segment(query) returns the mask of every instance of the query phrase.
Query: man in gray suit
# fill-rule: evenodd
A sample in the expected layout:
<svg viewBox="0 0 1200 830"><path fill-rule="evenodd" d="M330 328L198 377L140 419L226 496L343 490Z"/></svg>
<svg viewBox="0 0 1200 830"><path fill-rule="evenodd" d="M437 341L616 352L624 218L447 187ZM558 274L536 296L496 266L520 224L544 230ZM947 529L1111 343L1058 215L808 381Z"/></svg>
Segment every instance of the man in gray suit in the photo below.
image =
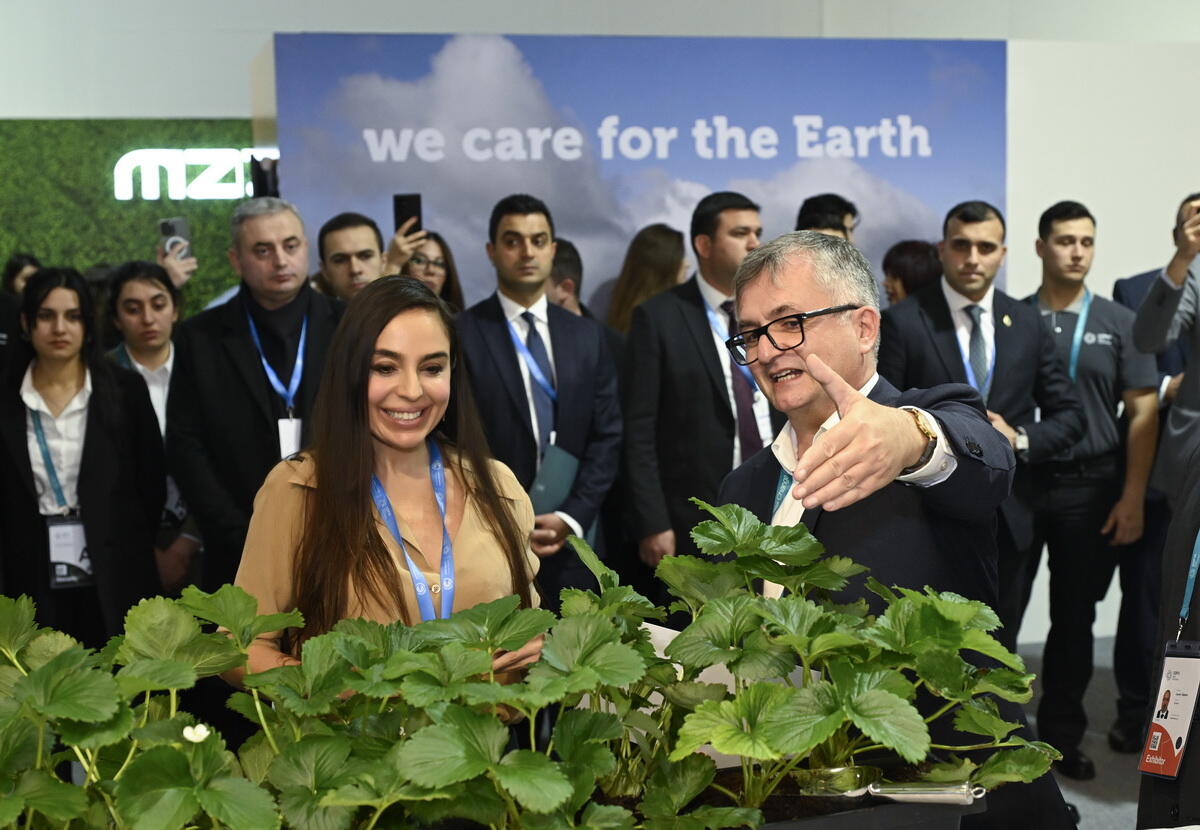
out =
<svg viewBox="0 0 1200 830"><path fill-rule="evenodd" d="M1200 253L1200 196L1192 195L1178 209L1175 233L1176 253L1154 282L1138 310L1134 328L1134 342L1139 350L1150 353L1160 352L1178 338L1191 345L1193 351L1200 346L1200 329L1197 318L1200 311L1200 286L1197 275L1197 257ZM1200 424L1200 372L1185 372L1160 437L1158 453L1150 484L1166 494L1174 510L1187 473L1185 448L1188 444L1188 433Z"/></svg>

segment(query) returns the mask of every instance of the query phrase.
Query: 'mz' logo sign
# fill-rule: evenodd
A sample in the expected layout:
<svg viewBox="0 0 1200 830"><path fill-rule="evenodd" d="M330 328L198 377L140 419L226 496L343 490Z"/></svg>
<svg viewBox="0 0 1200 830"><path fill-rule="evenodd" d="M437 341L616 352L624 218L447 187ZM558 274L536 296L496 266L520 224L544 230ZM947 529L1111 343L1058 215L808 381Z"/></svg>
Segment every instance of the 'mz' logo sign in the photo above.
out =
<svg viewBox="0 0 1200 830"><path fill-rule="evenodd" d="M167 198L174 200L234 200L253 195L253 187L248 175L248 166L253 156L262 159L279 159L278 148L237 148L139 149L128 152L117 161L113 171L115 199L133 200L135 172L140 175L140 196L147 201L161 198L162 174L166 174Z"/></svg>

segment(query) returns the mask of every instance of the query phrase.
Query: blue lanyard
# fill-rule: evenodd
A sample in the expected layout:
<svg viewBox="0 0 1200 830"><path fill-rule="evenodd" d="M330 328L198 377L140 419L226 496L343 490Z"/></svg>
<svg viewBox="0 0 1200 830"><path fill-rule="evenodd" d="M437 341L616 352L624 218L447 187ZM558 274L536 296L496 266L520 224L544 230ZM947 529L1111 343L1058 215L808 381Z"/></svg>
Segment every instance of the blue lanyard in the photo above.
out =
<svg viewBox="0 0 1200 830"><path fill-rule="evenodd" d="M1198 533L1194 544L1182 603L1179 618L1179 627L1177 632L1176 641L1178 641L1189 615L1198 570L1200 570L1200 533Z"/></svg>
<svg viewBox="0 0 1200 830"><path fill-rule="evenodd" d="M428 439L427 443L430 459L430 475L438 507L441 515L443 532L441 561L440 565L441 615L443 619L450 617L453 612L455 589L455 569L451 541L445 524L446 506L446 478L440 449L435 441ZM376 507L404 555L414 587L422 620L426 621L433 620L436 616L426 577L410 557L398 527L397 520L389 499L379 479L373 475L371 485L373 499Z"/></svg>
<svg viewBox="0 0 1200 830"><path fill-rule="evenodd" d="M1077 375L1078 361L1086 325L1092 301L1092 293L1085 287L1083 303L1073 335L1072 344L1069 360L1069 377L1074 383Z"/></svg>
<svg viewBox="0 0 1200 830"><path fill-rule="evenodd" d="M791 487L794 483L794 476L785 469L781 469L778 480L774 499L774 503L771 515L773 517L778 511Z"/></svg>
<svg viewBox="0 0 1200 830"><path fill-rule="evenodd" d="M263 368L272 387L284 402L288 411L289 418L293 416L295 397L301 381L303 370L307 328L307 315L304 319L297 352L288 386L285 388L278 375L266 358L263 351L259 334L249 311L247 309L247 316L251 337L258 352Z"/></svg>
<svg viewBox="0 0 1200 830"><path fill-rule="evenodd" d="M544 374L525 343L518 334L513 323L509 320L508 325L509 332L515 348L528 369L530 376L553 402L557 402L557 395L556 391Z"/></svg>
<svg viewBox="0 0 1200 830"><path fill-rule="evenodd" d="M60 509L68 507L51 457L41 421L40 413L34 410L30 410L39 447L44 465L46 469L53 494Z"/></svg>
<svg viewBox="0 0 1200 830"><path fill-rule="evenodd" d="M731 327L733 321L730 319L730 326L722 326L721 321L714 309L702 298L711 329L724 344L725 340L732 336ZM757 385L748 366L742 365L730 360L731 365L742 373L752 390L757 390Z"/></svg>

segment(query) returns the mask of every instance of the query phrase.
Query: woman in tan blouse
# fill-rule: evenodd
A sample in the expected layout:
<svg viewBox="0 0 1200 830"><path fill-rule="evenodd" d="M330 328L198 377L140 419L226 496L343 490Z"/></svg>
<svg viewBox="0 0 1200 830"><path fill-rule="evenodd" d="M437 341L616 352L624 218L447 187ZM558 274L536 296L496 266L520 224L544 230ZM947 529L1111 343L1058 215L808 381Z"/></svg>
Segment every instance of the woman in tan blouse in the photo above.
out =
<svg viewBox="0 0 1200 830"><path fill-rule="evenodd" d="M367 285L349 306L330 347L314 414L311 448L275 466L258 493L236 583L258 599L260 615L299 608L306 625L283 649L280 631L263 636L251 647L247 670L253 673L297 662L301 644L345 618L361 617L386 623L400 619L410 624L516 593L526 607L537 602L531 583L539 565L528 544L535 517L528 497L509 469L489 456L459 354L450 309L421 283L410 277L386 277ZM538 659L541 637L516 651L495 656L496 671L515 669ZM233 682L240 681L242 670L226 675Z"/></svg>

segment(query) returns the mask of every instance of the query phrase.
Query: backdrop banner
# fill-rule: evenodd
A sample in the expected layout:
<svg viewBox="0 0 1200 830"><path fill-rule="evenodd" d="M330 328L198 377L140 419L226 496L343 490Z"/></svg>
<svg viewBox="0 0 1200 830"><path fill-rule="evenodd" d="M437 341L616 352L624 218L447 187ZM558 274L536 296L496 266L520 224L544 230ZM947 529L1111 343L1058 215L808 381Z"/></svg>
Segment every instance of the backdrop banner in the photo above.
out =
<svg viewBox="0 0 1200 830"><path fill-rule="evenodd" d="M0 120L0 263L14 252L31 252L47 265L73 267L83 271L98 265L115 265L131 259L153 260L160 237L159 219L181 216L188 220L199 268L185 288L185 314L195 312L236 280L225 257L230 237L229 218L234 205L253 189L249 186L250 156L274 157L274 148L253 148L248 119L73 119L69 120Z"/></svg>
<svg viewBox="0 0 1200 830"><path fill-rule="evenodd" d="M761 205L766 238L792 230L800 201L816 193L836 191L856 203L862 220L854 239L877 267L888 246L906 237L936 240L944 212L956 202L977 197L1005 206L1006 50L1004 42L954 41L551 36L279 34L274 39L282 194L302 210L311 236L332 215L349 209L372 216L386 233L393 229L392 194L422 193L425 227L443 233L459 264L468 301L480 300L494 289L494 273L486 260L487 223L492 204L507 194L527 191L549 204L558 234L577 243L585 266L584 297L618 272L628 242L639 227L662 221L686 232L696 202L711 190L739 190Z"/></svg>

